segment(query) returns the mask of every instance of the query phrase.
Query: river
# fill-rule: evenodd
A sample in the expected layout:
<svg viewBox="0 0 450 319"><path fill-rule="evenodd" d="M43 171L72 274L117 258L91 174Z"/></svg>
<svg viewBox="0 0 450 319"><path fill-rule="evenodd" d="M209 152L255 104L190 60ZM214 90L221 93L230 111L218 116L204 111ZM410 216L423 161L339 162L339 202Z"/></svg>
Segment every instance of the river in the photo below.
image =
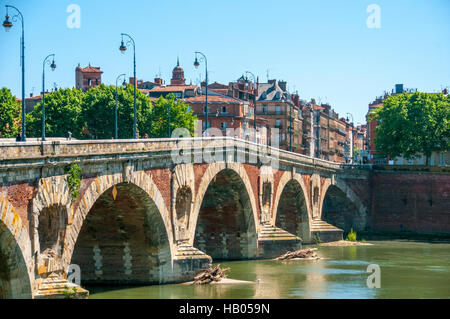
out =
<svg viewBox="0 0 450 319"><path fill-rule="evenodd" d="M223 284L198 286L177 284L134 287L86 287L90 292L90 298L241 298L450 298L450 243L431 243L395 240L397 241L370 241L374 246L354 246L340 247L318 246L318 254L323 259L306 261L276 261L272 260L226 261L220 262L221 266L231 268L228 277L232 279L259 282L251 284ZM368 288L366 282L369 275L366 271L369 264L379 264L381 272L381 288Z"/></svg>

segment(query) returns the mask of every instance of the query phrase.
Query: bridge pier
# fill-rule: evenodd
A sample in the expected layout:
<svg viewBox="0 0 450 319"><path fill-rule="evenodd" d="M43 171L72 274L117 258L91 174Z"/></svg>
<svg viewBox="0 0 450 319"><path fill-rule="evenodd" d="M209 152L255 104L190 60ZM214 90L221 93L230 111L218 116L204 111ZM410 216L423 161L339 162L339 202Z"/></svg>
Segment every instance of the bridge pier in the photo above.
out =
<svg viewBox="0 0 450 319"><path fill-rule="evenodd" d="M173 262L173 268L172 281L177 282L186 282L192 280L199 270L204 269L211 268L212 258L196 248L187 243L180 243L177 247Z"/></svg>
<svg viewBox="0 0 450 319"><path fill-rule="evenodd" d="M278 227L268 224L266 224L261 226L258 239L258 256L263 259L275 258L289 251L301 249L302 245L302 239Z"/></svg>

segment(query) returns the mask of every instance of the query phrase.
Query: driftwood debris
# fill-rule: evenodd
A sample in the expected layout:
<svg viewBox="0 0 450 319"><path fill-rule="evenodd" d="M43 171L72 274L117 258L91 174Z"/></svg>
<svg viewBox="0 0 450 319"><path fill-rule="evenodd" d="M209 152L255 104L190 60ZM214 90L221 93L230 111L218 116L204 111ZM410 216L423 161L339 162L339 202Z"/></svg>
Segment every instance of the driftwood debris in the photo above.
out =
<svg viewBox="0 0 450 319"><path fill-rule="evenodd" d="M274 259L277 260L282 260L297 259L303 258L303 259L307 258L311 258L315 259L319 258L317 254L317 248L310 248L306 249L293 251L288 252Z"/></svg>
<svg viewBox="0 0 450 319"><path fill-rule="evenodd" d="M221 280L222 278L226 278L226 272L230 270L230 268L220 268L220 264L217 266L202 270L194 277L194 281L193 284L199 285L212 283L213 282L217 282Z"/></svg>

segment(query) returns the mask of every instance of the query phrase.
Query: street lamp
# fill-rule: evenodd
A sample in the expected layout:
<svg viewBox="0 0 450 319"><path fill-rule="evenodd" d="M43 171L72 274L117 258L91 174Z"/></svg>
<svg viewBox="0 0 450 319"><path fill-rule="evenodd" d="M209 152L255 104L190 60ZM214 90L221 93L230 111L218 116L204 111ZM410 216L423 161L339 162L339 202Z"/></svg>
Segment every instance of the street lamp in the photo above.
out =
<svg viewBox="0 0 450 319"><path fill-rule="evenodd" d="M116 79L116 85L115 104L115 139L118 139L118 88L118 81L123 75L124 79L122 85L124 87L126 87L125 74L120 74Z"/></svg>
<svg viewBox="0 0 450 319"><path fill-rule="evenodd" d="M208 77L207 60L206 56L202 53L198 51L196 51L195 54L195 58L194 65L197 70L201 62L205 61L205 92L206 110L205 114L206 120L206 128L205 132L208 128ZM200 59L198 59L197 55L201 55Z"/></svg>
<svg viewBox="0 0 450 319"><path fill-rule="evenodd" d="M22 13L15 7L10 5L5 5L6 9L6 13L5 20L3 23L3 28L4 26L6 32L9 32L13 25L13 24L9 19L8 8L12 8L18 12L12 17L12 21L16 22L18 18L20 18L22 27L21 46L21 55L22 77L22 132L20 141L25 142L26 140L26 134L25 111L25 76L24 41L24 21Z"/></svg>
<svg viewBox="0 0 450 319"><path fill-rule="evenodd" d="M56 65L54 59L55 54L50 54L44 59L43 63L42 84L42 141L46 141L45 132L45 66L46 64L50 65L51 70L53 71L56 69ZM48 58L53 57L51 64Z"/></svg>
<svg viewBox="0 0 450 319"><path fill-rule="evenodd" d="M136 74L136 60L135 47L135 43L132 37L129 35L125 33L121 33L122 39L119 49L123 55L127 49L126 45L124 43L123 37L125 36L129 38L128 42L127 40L127 45L133 44L133 64L134 84L134 114L133 135L133 139L137 139L137 119L136 98L136 81L137 83Z"/></svg>
<svg viewBox="0 0 450 319"><path fill-rule="evenodd" d="M257 90L256 83L256 79L253 73L249 71L246 71L246 74L250 74L252 76L254 85L255 85L253 97L254 109L254 126L255 132L254 141L256 144L257 140L256 133L257 133L257 129L256 112L256 98Z"/></svg>

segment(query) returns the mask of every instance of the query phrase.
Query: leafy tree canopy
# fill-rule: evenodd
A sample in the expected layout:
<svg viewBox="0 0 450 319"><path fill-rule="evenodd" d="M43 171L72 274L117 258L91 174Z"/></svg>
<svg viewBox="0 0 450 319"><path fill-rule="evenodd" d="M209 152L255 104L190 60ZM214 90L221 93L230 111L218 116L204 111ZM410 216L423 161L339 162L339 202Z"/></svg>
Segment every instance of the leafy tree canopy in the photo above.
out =
<svg viewBox="0 0 450 319"><path fill-rule="evenodd" d="M152 137L168 137L169 133L168 122L168 115L170 111L170 133L177 128L182 127L188 129L192 137L194 132L194 126L196 118L192 111L187 104L182 101L177 100L173 94L169 94L166 98L160 97L154 103L153 113L151 115L154 123L152 131Z"/></svg>
<svg viewBox="0 0 450 319"><path fill-rule="evenodd" d="M45 95L46 135L48 137L67 137L69 130L74 138L82 138L81 132L82 128L80 122L80 116L84 94L81 90L73 89L61 89ZM27 136L32 137L40 137L42 134L42 101L35 106L33 111L26 115L27 127Z"/></svg>
<svg viewBox="0 0 450 319"><path fill-rule="evenodd" d="M101 85L84 92L74 89L62 89L45 95L46 123L46 137L66 137L68 131L72 132L72 136L79 139L112 139L115 134L115 120L116 90L115 86ZM171 131L179 127L187 128L193 135L196 118L189 106L181 101L177 101L172 93L167 98L161 97L152 104L151 99L139 90L136 93L137 127L139 137L168 137L168 113L170 109L170 127ZM134 89L131 84L124 88L117 88L118 132L118 138L132 138L133 134L134 112ZM40 137L42 126L42 102L39 102L31 113L27 114L27 137Z"/></svg>
<svg viewBox="0 0 450 319"><path fill-rule="evenodd" d="M382 154L393 158L397 156L402 156L408 159L416 156L421 153L425 155L428 161L430 156L433 151L440 152L450 150L450 101L449 97L442 94L424 93L416 92L414 93L405 93L389 97L384 101L383 106L376 111L372 117L378 121L375 141L377 150Z"/></svg>
<svg viewBox="0 0 450 319"><path fill-rule="evenodd" d="M3 87L0 91L0 138L8 138L15 137L19 131L19 127L21 124L20 118L21 114L20 107L20 103L18 102L16 97L12 95L9 89Z"/></svg>

